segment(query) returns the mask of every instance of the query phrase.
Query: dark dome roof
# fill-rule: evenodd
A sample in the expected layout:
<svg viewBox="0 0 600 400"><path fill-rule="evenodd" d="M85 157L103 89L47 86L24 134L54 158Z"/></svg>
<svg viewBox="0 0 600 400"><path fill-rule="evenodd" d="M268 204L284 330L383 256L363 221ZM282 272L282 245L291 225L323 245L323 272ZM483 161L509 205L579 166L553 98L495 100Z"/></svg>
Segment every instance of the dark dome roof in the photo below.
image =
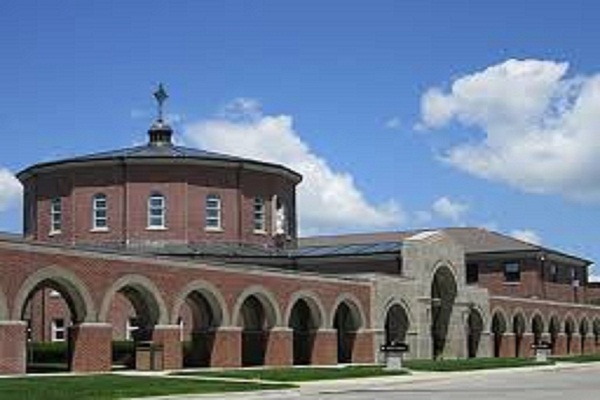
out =
<svg viewBox="0 0 600 400"><path fill-rule="evenodd" d="M286 167L276 164L212 152L187 147L165 144L148 143L144 145L91 154L65 159L36 164L18 172L17 177L22 180L43 169L55 167L56 168L79 165L94 164L98 162L109 162L146 161L150 163L154 161L169 160L176 162L195 161L200 162L218 162L240 166L255 167L262 168L285 175L298 183L302 178L300 174Z"/></svg>

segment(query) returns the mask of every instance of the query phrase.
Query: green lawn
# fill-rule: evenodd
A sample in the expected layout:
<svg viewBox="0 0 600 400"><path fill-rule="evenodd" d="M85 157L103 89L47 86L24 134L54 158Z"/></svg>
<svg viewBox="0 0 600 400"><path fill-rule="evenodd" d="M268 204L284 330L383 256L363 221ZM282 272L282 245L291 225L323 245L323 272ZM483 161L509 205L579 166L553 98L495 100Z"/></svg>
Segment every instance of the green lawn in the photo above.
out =
<svg viewBox="0 0 600 400"><path fill-rule="evenodd" d="M405 362L404 366L410 370L423 371L442 371L446 372L453 371L464 371L482 369L511 368L531 366L550 365L554 363L553 361L542 363L537 363L534 359L512 358L474 358L472 359L438 360L410 360Z"/></svg>
<svg viewBox="0 0 600 400"><path fill-rule="evenodd" d="M567 356L563 356L551 357L551 359L555 361L566 362L580 363L593 362L600 362L600 354L587 354L585 355Z"/></svg>
<svg viewBox="0 0 600 400"><path fill-rule="evenodd" d="M10 378L0 379L0 399L31 400L58 400L71 399L84 400L91 399L98 400L179 394L245 391L272 389L285 389L294 387L290 385L277 384L241 383L153 377L137 377L113 375L92 375L94 376L46 377Z"/></svg>
<svg viewBox="0 0 600 400"><path fill-rule="evenodd" d="M277 382L299 382L321 380L344 379L381 376L404 375L409 372L403 370L397 371L388 371L379 366L350 366L337 368L329 367L284 368L254 369L243 369L219 371L195 371L176 373L180 375L190 376L191 375L211 377L223 377L232 378L253 379Z"/></svg>

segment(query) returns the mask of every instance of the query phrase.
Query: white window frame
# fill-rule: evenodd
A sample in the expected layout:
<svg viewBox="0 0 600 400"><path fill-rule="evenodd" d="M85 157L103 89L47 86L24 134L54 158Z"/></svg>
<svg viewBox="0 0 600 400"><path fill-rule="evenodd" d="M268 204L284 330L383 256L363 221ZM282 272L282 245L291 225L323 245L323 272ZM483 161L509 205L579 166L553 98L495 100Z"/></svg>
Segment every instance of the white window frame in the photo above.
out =
<svg viewBox="0 0 600 400"><path fill-rule="evenodd" d="M147 209L148 214L147 217L147 229L166 229L166 197L160 193L156 192L151 194L148 198Z"/></svg>
<svg viewBox="0 0 600 400"><path fill-rule="evenodd" d="M253 204L253 228L255 233L266 233L266 203L264 198L260 197L255 197Z"/></svg>
<svg viewBox="0 0 600 400"><path fill-rule="evenodd" d="M126 321L125 332L125 340L128 341L132 341L133 339L134 333L139 329L139 325L137 323L137 318L135 317L128 317Z"/></svg>
<svg viewBox="0 0 600 400"><path fill-rule="evenodd" d="M50 204L50 234L56 234L61 233L62 227L62 200L59 196L51 199Z"/></svg>
<svg viewBox="0 0 600 400"><path fill-rule="evenodd" d="M51 342L62 342L66 341L66 335L67 331L66 320L63 318L56 318L51 320ZM62 321L62 326L58 326L58 321Z"/></svg>
<svg viewBox="0 0 600 400"><path fill-rule="evenodd" d="M100 193L93 196L92 204L93 209L92 214L92 226L94 231L104 231L108 230L108 204L107 197L104 193Z"/></svg>
<svg viewBox="0 0 600 400"><path fill-rule="evenodd" d="M205 201L205 229L207 230L218 231L222 230L222 201L220 195L212 193L206 196Z"/></svg>

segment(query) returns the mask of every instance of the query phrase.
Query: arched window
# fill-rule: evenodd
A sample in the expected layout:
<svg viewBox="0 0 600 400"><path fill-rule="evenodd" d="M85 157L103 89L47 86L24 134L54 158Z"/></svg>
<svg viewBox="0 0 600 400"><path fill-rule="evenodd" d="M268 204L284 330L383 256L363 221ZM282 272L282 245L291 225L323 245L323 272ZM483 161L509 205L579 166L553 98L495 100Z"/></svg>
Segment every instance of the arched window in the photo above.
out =
<svg viewBox="0 0 600 400"><path fill-rule="evenodd" d="M215 194L210 194L206 196L205 211L205 228L211 230L218 230L222 229L222 208L221 199L219 195Z"/></svg>
<svg viewBox="0 0 600 400"><path fill-rule="evenodd" d="M253 210L254 230L256 232L265 232L266 228L265 202L263 198L259 197L255 197Z"/></svg>
<svg viewBox="0 0 600 400"><path fill-rule="evenodd" d="M166 223L165 218L166 202L165 197L159 193L153 193L148 200L148 228L166 228Z"/></svg>
<svg viewBox="0 0 600 400"><path fill-rule="evenodd" d="M96 194L93 198L93 213L92 217L93 221L93 226L92 224L94 230L108 230L107 205L107 198L105 194L99 193L101 194Z"/></svg>
<svg viewBox="0 0 600 400"><path fill-rule="evenodd" d="M50 233L53 234L60 233L62 228L62 204L61 199L62 198L58 197L51 200L50 211L51 222Z"/></svg>

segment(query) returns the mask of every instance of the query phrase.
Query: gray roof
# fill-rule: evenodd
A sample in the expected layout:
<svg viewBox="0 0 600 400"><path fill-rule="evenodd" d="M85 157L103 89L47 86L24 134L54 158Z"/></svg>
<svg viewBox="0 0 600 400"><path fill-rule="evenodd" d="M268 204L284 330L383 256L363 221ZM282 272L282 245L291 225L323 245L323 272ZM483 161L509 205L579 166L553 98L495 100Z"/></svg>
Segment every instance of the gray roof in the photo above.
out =
<svg viewBox="0 0 600 400"><path fill-rule="evenodd" d="M401 243L408 238L422 232L431 231L440 231L446 234L465 249L466 254L480 254L522 252L545 252L552 253L586 263L591 265L592 261L517 239L510 236L480 228L465 227L455 228L442 228L438 229L372 233L308 237L299 239L299 248L330 247L335 247L343 245L377 243L394 241Z"/></svg>
<svg viewBox="0 0 600 400"><path fill-rule="evenodd" d="M145 160L168 159L176 160L181 159L186 159L210 161L218 161L242 164L251 164L274 168L284 171L294 176L300 181L301 177L298 173L286 167L280 165L228 155L197 149L169 144L159 145L149 143L144 145L103 152L36 164L21 171L16 175L20 178L37 169L46 167L57 166L64 164L76 164L103 161L132 160Z"/></svg>

